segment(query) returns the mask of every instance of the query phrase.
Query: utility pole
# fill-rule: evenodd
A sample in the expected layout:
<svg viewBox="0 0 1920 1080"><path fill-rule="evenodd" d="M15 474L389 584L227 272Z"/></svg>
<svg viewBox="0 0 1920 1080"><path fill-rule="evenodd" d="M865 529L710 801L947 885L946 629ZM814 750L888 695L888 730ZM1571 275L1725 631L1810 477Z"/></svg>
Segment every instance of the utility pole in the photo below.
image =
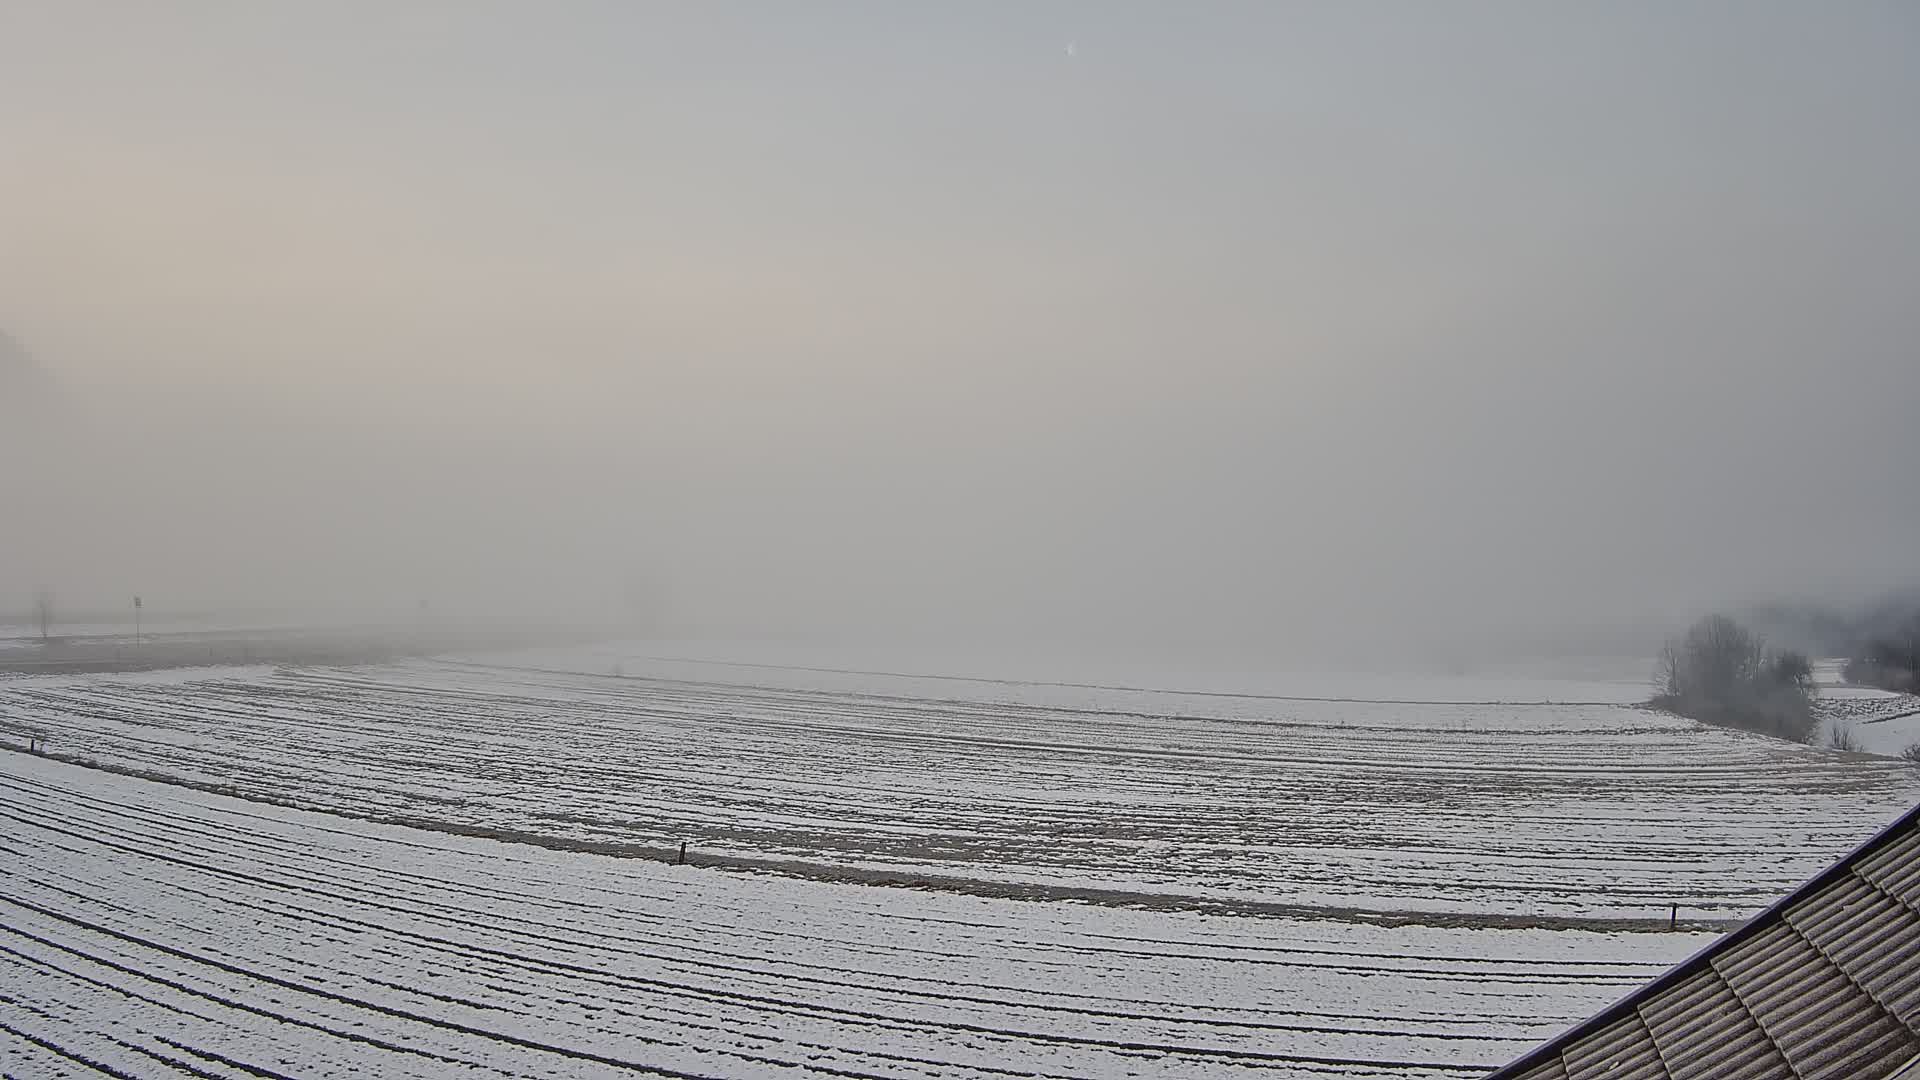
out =
<svg viewBox="0 0 1920 1080"><path fill-rule="evenodd" d="M133 599L133 605L135 618L136 632L136 647L141 643L141 617L143 604L141 596L136 595Z"/></svg>

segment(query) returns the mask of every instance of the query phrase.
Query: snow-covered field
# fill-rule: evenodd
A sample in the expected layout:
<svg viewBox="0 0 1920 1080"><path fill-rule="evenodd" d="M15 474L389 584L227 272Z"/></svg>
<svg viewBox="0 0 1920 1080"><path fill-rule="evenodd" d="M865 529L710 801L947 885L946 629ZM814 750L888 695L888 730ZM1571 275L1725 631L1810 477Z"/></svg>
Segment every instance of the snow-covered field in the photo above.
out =
<svg viewBox="0 0 1920 1080"><path fill-rule="evenodd" d="M1906 749L1920 744L1920 697L1876 691L1823 700L1822 709L1825 718L1822 738L1828 737L1837 728L1850 735L1864 752L1894 757Z"/></svg>
<svg viewBox="0 0 1920 1080"><path fill-rule="evenodd" d="M1757 910L1920 798L1920 773L1896 762L1780 743L1614 704L1519 696L1551 684L1481 686L1491 698L1304 695L1244 696L661 661L595 652L331 669L246 670L209 677L102 676L0 680L0 723L17 740L36 732L52 753L160 773L326 810L665 850L687 841L697 853L800 863L817 876L887 873L967 883L973 891L1041 894L1195 908L1445 914L1461 922L1656 919L1676 903L1687 918L1737 918Z"/></svg>
<svg viewBox="0 0 1920 1080"><path fill-rule="evenodd" d="M1331 919L1238 918L832 884L551 850L358 821L255 803L0 751L0 1073L12 1077L589 1077L623 1075L730 1077L1470 1077L1596 1009L1706 942L1708 934L1383 927Z"/></svg>
<svg viewBox="0 0 1920 1080"><path fill-rule="evenodd" d="M1003 660L932 670L904 656L674 655L643 644L329 668L207 668L128 674L0 677L0 747L38 741L47 757L0 749L0 1076L673 1076L1002 1077L1469 1077L1591 1013L1711 939L1665 921L1731 920L1758 910L1920 798L1920 771L1885 758L1802 747L1685 722L1625 705L1645 691L1629 671L1401 676L1055 669ZM1829 694L1830 714L1865 729L1896 724L1883 696ZM229 791L240 797L72 764L83 761ZM687 840L693 866L660 861Z"/></svg>
<svg viewBox="0 0 1920 1080"><path fill-rule="evenodd" d="M1920 696L1844 684L1839 675L1839 661L1816 665L1822 726L1815 740L1829 744L1837 732L1847 734L1864 752L1886 756L1898 756L1906 749L1920 744Z"/></svg>
<svg viewBox="0 0 1920 1080"><path fill-rule="evenodd" d="M1057 650L961 648L909 644L630 640L469 657L484 662L604 674L617 670L654 676L772 684L787 687L1089 707L1137 708L1152 690L1173 692L1160 711L1203 711L1207 701L1232 698L1349 699L1420 702L1571 702L1634 703L1649 697L1650 660L1601 656L1582 660L1520 662L1460 671L1347 669L1335 666L1277 667L1253 657L1098 651L1082 654Z"/></svg>

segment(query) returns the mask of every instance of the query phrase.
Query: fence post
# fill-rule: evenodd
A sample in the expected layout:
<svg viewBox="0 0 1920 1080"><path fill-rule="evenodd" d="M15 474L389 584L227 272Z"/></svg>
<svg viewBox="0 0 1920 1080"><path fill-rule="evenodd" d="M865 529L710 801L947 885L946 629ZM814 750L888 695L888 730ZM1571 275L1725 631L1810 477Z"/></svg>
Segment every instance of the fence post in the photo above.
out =
<svg viewBox="0 0 1920 1080"><path fill-rule="evenodd" d="M687 841L682 841L679 846L678 856L676 861L676 865L684 865L686 861L687 849Z"/></svg>
<svg viewBox="0 0 1920 1080"><path fill-rule="evenodd" d="M1669 929L1672 930L1677 928L1677 903L1671 905Z"/></svg>

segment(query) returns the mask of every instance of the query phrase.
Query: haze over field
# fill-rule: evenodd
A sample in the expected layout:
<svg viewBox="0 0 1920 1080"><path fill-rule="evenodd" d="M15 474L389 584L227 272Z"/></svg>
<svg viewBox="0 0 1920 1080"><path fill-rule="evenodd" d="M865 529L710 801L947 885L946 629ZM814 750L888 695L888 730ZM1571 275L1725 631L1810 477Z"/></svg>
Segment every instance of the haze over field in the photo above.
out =
<svg viewBox="0 0 1920 1080"><path fill-rule="evenodd" d="M37 3L0 12L0 324L27 354L0 349L0 610L24 610L41 583L74 608L116 608L137 591L159 606L605 614L639 608L668 626L1022 641L1077 639L1340 655L1636 647L1644 630L1712 608L1787 597L1847 598L1911 581L1920 395L1920 13L1908 5L1526 6L779 5L475 4L148 7Z"/></svg>

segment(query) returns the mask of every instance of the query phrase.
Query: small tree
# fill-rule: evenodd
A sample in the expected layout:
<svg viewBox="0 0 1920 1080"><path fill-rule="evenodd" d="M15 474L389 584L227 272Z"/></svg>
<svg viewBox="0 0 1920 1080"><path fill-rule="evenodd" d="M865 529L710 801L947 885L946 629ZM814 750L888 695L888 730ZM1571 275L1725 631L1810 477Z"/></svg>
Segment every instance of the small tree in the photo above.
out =
<svg viewBox="0 0 1920 1080"><path fill-rule="evenodd" d="M1774 681L1780 685L1794 687L1810 692L1814 689L1812 663L1805 654L1795 650L1783 650L1772 655L1768 666L1769 672Z"/></svg>
<svg viewBox="0 0 1920 1080"><path fill-rule="evenodd" d="M1920 743L1915 743L1907 746L1900 753L1901 759L1913 765L1920 766Z"/></svg>

